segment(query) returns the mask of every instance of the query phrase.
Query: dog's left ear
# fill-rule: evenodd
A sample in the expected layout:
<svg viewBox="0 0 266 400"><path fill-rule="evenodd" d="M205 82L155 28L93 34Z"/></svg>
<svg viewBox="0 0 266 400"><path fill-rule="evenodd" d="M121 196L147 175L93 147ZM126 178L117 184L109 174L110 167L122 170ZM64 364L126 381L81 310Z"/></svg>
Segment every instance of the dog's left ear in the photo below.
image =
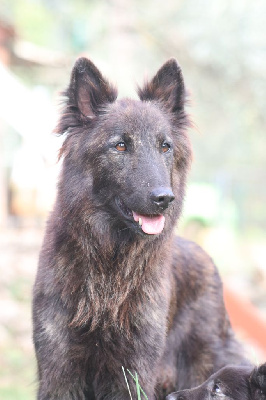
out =
<svg viewBox="0 0 266 400"><path fill-rule="evenodd" d="M251 400L265 400L266 398L266 363L265 363L256 368L254 368L249 379L251 392Z"/></svg>
<svg viewBox="0 0 266 400"><path fill-rule="evenodd" d="M175 113L183 110L185 103L185 98L186 96L184 82L182 71L176 60L172 58L165 63L159 70L150 82L145 83L144 88L138 88L138 95L142 101L151 101L156 100L162 103L162 104L169 112Z"/></svg>

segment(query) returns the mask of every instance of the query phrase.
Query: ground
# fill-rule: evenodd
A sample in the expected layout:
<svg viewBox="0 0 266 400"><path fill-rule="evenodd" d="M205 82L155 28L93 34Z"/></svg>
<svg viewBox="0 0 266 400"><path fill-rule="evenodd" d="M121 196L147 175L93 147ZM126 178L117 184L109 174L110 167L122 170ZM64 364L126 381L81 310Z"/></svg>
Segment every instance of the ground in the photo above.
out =
<svg viewBox="0 0 266 400"><path fill-rule="evenodd" d="M0 398L7 400L15 399L22 400L30 400L35 398L36 385L35 364L31 333L32 328L31 321L31 301L32 285L35 277L38 254L42 240L43 230L38 228L24 228L22 229L9 229L4 231L0 231L0 366Z"/></svg>

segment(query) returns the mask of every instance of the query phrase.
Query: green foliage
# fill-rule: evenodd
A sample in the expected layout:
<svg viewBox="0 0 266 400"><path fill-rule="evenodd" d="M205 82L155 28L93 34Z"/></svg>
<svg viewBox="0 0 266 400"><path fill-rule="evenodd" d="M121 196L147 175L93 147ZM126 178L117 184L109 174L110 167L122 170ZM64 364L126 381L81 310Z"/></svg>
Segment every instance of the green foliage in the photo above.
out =
<svg viewBox="0 0 266 400"><path fill-rule="evenodd" d="M35 399L35 397L32 392L32 390L24 388L17 387L16 388L14 384L12 386L0 388L0 398L6 400L18 400L16 399L23 400L31 400Z"/></svg>
<svg viewBox="0 0 266 400"><path fill-rule="evenodd" d="M10 337L9 342L4 346L6 347L1 349L1 360L0 383L0 398L7 400L34 400L36 388L34 383L35 379L35 364L31 355L31 357L22 349L17 346L15 333L10 332Z"/></svg>
<svg viewBox="0 0 266 400"><path fill-rule="evenodd" d="M191 175L193 180L207 182L216 186L224 198L229 198L235 203L239 213L239 228L243 229L252 224L258 225L263 230L266 225L266 186L261 184L264 180L266 139L265 132L266 119L265 114L266 101L264 93L265 77L263 66L266 62L266 35L262 35L266 22L266 3L260 0L256 0L252 3L248 0L218 0L212 3L207 0L193 1L170 0L162 5L161 0L130 0L124 4L121 0L60 1L28 0L4 0L0 7L4 15L9 15L9 19L14 25L20 37L39 45L60 51L75 57L83 51L96 62L102 70L119 82L120 94L132 95L134 91L131 83L133 78L140 82L146 70L151 75L167 57L175 56L182 65L188 88L192 91L193 107L192 113L200 135L196 132L192 134L192 140L196 155ZM58 86L63 87L65 83L65 74L60 82L57 78ZM42 82L42 77L36 75L35 79Z"/></svg>

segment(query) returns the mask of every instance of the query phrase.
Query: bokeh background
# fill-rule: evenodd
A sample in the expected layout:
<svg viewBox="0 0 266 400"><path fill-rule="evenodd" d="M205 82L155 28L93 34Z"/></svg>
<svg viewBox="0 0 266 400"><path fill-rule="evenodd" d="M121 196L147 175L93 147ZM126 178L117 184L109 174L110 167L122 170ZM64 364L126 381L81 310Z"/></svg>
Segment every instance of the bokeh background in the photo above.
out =
<svg viewBox="0 0 266 400"><path fill-rule="evenodd" d="M261 324L259 329L266 338L266 142L266 78L266 2L262 0L196 0L63 0L1 0L0 5L0 291L0 399L34 399L36 369L31 338L31 292L46 218L54 200L57 176L60 168L56 161L61 139L51 134L58 115L59 92L67 85L72 65L78 56L87 56L118 86L120 95L136 97L135 87L155 72L170 57L177 58L183 69L186 83L191 95L189 111L196 126L189 133L194 149L194 160L189 182L185 210L177 232L198 242L211 254L218 266L226 286L240 302L249 307ZM246 343L248 356L256 362L266 358L265 343L253 341L242 326L238 326L237 335Z"/></svg>

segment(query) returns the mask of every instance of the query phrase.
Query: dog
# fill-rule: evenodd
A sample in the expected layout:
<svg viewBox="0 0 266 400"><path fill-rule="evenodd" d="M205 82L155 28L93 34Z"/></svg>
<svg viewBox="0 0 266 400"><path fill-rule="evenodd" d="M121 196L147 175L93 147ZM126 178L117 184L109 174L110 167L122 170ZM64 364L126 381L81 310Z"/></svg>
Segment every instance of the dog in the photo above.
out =
<svg viewBox="0 0 266 400"><path fill-rule="evenodd" d="M167 61L143 87L138 89L139 100L117 99L117 91L90 60L81 57L74 66L68 88L63 94L65 100L60 119L55 130L57 134L66 136L59 155L63 160L56 201L48 221L40 257L33 295L33 336L38 366L38 400L117 400L128 398L127 386L121 368L138 374L139 383L150 400L163 398L171 392L198 385L226 364L243 362L242 351L234 336L224 307L221 279L210 257L194 243L175 237L174 230L182 209L187 175L191 162L191 147L187 131L190 120L185 108L187 96L181 68L173 58ZM129 375L128 381L133 397L136 392L136 386Z"/></svg>
<svg viewBox="0 0 266 400"><path fill-rule="evenodd" d="M215 373L206 381L201 385L195 388L181 391L168 395L166 400L206 400L210 399L239 400L266 400L266 363L254 368L250 366L227 366Z"/></svg>

